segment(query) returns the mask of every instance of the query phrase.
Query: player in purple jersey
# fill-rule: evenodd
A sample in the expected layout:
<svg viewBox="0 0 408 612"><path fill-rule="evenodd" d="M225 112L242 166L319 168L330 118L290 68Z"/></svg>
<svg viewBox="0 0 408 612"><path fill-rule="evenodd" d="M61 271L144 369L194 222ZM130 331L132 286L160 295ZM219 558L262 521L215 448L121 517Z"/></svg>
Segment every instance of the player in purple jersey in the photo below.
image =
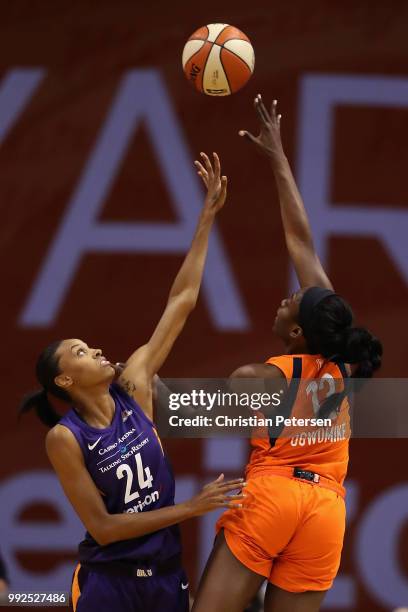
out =
<svg viewBox="0 0 408 612"><path fill-rule="evenodd" d="M226 198L227 180L221 173L218 156L214 154L213 166L206 154L202 154L203 165L198 164L199 172L207 187L207 194L191 247L173 284L165 310L150 340L135 351L120 369L105 358L100 349L91 348L80 339L69 339L54 343L45 349L38 359L36 371L42 390L27 397L22 404L21 413L35 407L40 419L51 428L46 437L47 454L67 496L88 531L79 546L79 562L74 572L71 591L72 609L77 612L113 611L130 612L149 611L184 612L188 611L188 581L181 565L181 550L178 522L223 507L237 507L244 494L228 495L232 490L242 487L242 478L224 483L222 475L186 503L174 505L174 479L153 423L152 380L167 357L197 301L207 252L210 230L216 214L223 206ZM73 406L62 418L54 409L50 400L53 395Z"/></svg>

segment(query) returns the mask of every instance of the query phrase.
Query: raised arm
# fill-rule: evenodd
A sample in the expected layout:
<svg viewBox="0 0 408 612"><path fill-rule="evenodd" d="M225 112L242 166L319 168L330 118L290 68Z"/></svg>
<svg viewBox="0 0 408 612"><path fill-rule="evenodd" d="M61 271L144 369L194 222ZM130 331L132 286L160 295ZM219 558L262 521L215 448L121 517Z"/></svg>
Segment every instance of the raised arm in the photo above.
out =
<svg viewBox="0 0 408 612"><path fill-rule="evenodd" d="M290 167L282 146L280 131L280 123L281 115L276 114L277 100L273 101L270 114L266 109L259 94L255 99L254 103L260 126L260 134L256 137L247 131L242 130L238 133L254 143L270 159L278 190L281 214L287 248L292 261L301 287L312 286L318 286L333 289L332 285L322 265L314 247L311 229L307 214Z"/></svg>
<svg viewBox="0 0 408 612"><path fill-rule="evenodd" d="M218 508L239 508L244 496L242 492L235 495L229 495L230 491L243 488L243 478L224 482L222 473L215 482L205 486L199 494L183 503L146 512L135 513L109 514L103 502L102 495L94 483L84 463L82 452L71 431L62 425L57 425L46 434L46 451L64 491L79 517L89 532L99 545L105 545L118 541L139 537L196 516L201 515Z"/></svg>
<svg viewBox="0 0 408 612"><path fill-rule="evenodd" d="M207 187L207 194L190 249L172 285L165 310L149 341L133 353L126 363L125 367L120 376L119 382L128 393L134 397L148 415L153 418L151 381L167 357L175 341L181 332L189 315L196 305L202 278L208 247L209 234L216 214L223 206L226 198L227 184L227 178L221 175L219 157L214 153L213 167L206 154L202 153L202 163L196 162L198 173Z"/></svg>

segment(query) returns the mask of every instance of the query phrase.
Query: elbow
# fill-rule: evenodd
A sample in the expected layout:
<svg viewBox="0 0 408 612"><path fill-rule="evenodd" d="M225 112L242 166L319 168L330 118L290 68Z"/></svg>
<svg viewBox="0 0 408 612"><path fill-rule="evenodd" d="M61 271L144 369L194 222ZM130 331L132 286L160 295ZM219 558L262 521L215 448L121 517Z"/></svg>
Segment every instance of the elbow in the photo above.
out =
<svg viewBox="0 0 408 612"><path fill-rule="evenodd" d="M111 539L106 536L104 532L99 532L97 533L91 534L93 538L97 543L100 546L105 546L112 543L114 540Z"/></svg>
<svg viewBox="0 0 408 612"><path fill-rule="evenodd" d="M192 291L191 294L185 297L184 300L185 307L188 313L192 312L195 308L197 303L198 298L198 294L193 293Z"/></svg>
<svg viewBox="0 0 408 612"><path fill-rule="evenodd" d="M182 308L184 313L188 315L189 313L193 311L197 303L198 297L198 292L192 289L187 289L183 291L178 295L173 297L173 300L177 300L179 307Z"/></svg>
<svg viewBox="0 0 408 612"><path fill-rule="evenodd" d="M116 541L113 533L111 527L110 522L108 517L105 517L104 519L93 525L88 527L88 531L99 546L105 546L112 543Z"/></svg>

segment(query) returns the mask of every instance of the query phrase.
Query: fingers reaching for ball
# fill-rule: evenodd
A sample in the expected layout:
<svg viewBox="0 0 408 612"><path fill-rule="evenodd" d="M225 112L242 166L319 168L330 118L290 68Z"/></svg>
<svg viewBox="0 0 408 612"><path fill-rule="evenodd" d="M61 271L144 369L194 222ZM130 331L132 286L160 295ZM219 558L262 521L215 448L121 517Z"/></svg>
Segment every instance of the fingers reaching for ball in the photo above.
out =
<svg viewBox="0 0 408 612"><path fill-rule="evenodd" d="M240 130L239 135L246 138L254 144L264 153L273 158L280 157L284 154L281 139L280 131L281 115L277 113L277 99L273 100L270 113L268 112L263 101L260 93L254 98L254 107L260 123L260 133L257 137L245 130Z"/></svg>
<svg viewBox="0 0 408 612"><path fill-rule="evenodd" d="M214 170L209 159L207 155L203 152L201 152L200 155L202 159L202 162L195 160L194 164L196 165L198 175L201 177L206 187L208 188L209 182L214 179L214 177L219 179L220 175L220 162L217 154L213 152L214 160Z"/></svg>
<svg viewBox="0 0 408 612"><path fill-rule="evenodd" d="M261 123L267 124L270 123L271 119L268 112L265 107L260 94L259 94L255 97L254 102L255 110L256 110L261 121Z"/></svg>
<svg viewBox="0 0 408 612"><path fill-rule="evenodd" d="M198 175L201 177L206 187L208 187L208 172L200 162L196 160L194 163L196 166Z"/></svg>
<svg viewBox="0 0 408 612"><path fill-rule="evenodd" d="M267 125L272 123L279 127L281 116L277 114L277 99L273 100L270 113L268 113L263 101L261 94L258 94L254 100L254 105L260 119L263 124Z"/></svg>
<svg viewBox="0 0 408 612"><path fill-rule="evenodd" d="M277 114L277 106L278 102L275 98L275 100L273 100L271 107L271 115L270 113L273 122L275 122L280 129L280 123L282 115L281 114Z"/></svg>
<svg viewBox="0 0 408 612"><path fill-rule="evenodd" d="M216 213L225 204L227 185L227 176L221 176L221 165L217 153L213 152L213 162L211 162L208 156L204 152L200 152L201 162L196 159L194 163L197 169L197 173L201 178L207 190L207 195L205 201L205 207Z"/></svg>

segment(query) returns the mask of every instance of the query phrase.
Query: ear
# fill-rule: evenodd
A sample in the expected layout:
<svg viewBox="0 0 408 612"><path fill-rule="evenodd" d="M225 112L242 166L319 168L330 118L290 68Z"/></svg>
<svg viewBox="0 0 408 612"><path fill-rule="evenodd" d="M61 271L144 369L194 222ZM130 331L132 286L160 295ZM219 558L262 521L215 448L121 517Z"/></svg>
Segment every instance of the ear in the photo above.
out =
<svg viewBox="0 0 408 612"><path fill-rule="evenodd" d="M73 383L73 382L72 378L66 375L60 374L54 378L54 380L55 384L65 390L67 390Z"/></svg>
<svg viewBox="0 0 408 612"><path fill-rule="evenodd" d="M298 339L303 336L303 331L301 327L297 325L294 327L293 327L289 334L292 339Z"/></svg>

